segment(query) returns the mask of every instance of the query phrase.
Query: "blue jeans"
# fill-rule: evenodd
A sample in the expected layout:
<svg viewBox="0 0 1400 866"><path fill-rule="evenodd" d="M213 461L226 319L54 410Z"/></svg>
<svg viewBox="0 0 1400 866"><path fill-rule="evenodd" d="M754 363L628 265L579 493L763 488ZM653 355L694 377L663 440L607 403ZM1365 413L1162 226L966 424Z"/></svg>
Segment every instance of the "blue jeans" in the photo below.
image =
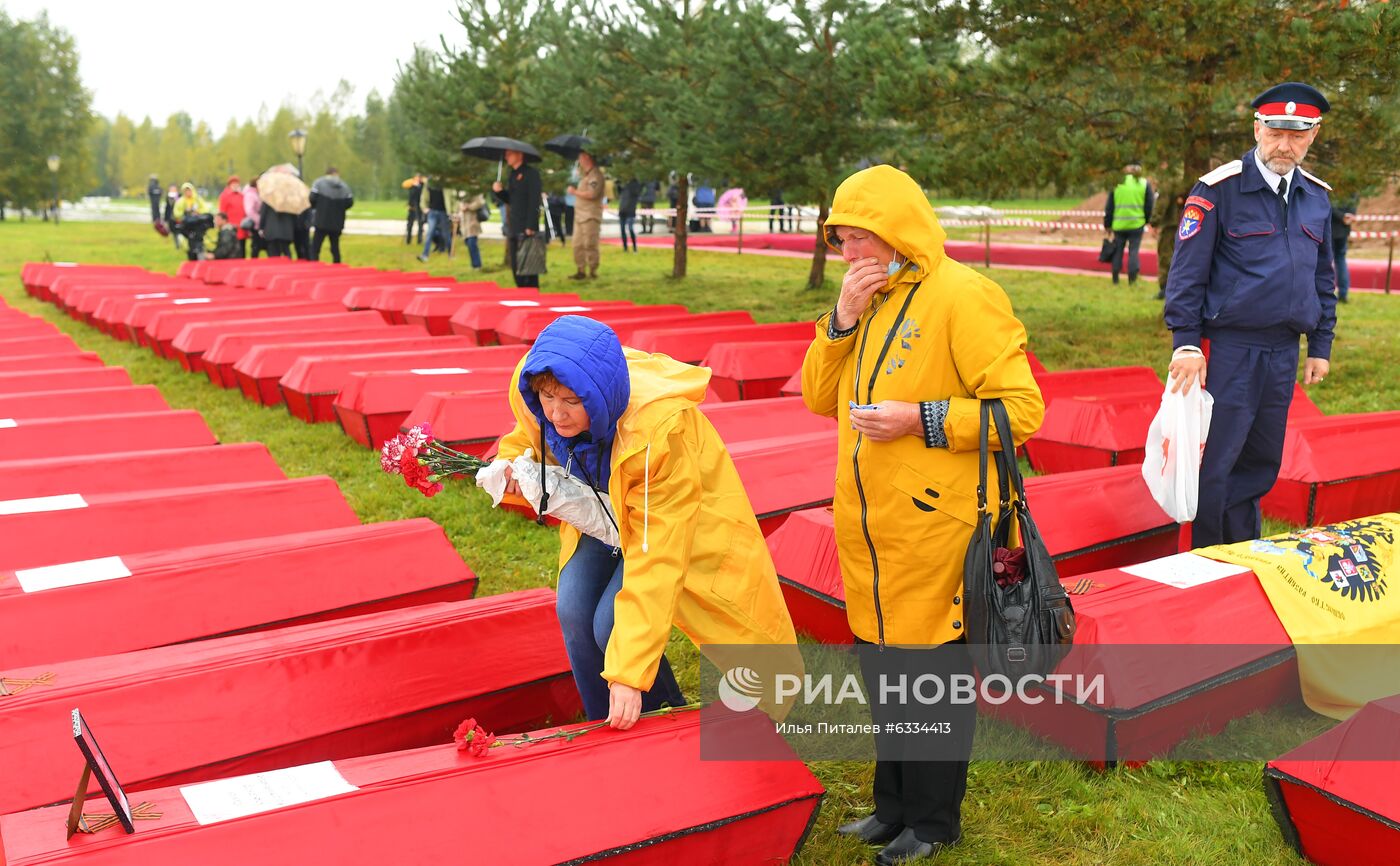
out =
<svg viewBox="0 0 1400 866"><path fill-rule="evenodd" d="M1336 275L1336 293L1338 298L1343 301L1347 300L1350 286L1349 271L1346 259L1346 255L1349 242L1349 235L1340 239L1333 238L1333 253Z"/></svg>
<svg viewBox="0 0 1400 866"><path fill-rule="evenodd" d="M620 217L620 229L622 240L622 244L625 251L628 246L628 238L630 233L632 250L636 251L637 247L636 232L636 217L634 216Z"/></svg>
<svg viewBox="0 0 1400 866"><path fill-rule="evenodd" d="M433 243L441 236L444 247L450 249L450 224L445 211L435 210L429 210L427 216L427 230L423 249L421 255L425 258L429 256Z"/></svg>
<svg viewBox="0 0 1400 866"><path fill-rule="evenodd" d="M602 678L605 652L614 622L614 599L623 583L623 560L612 556L612 548L589 536L583 535L574 553L560 572L556 608L573 674L588 720L602 720L607 718L609 707L609 683ZM685 702L670 665L663 654L653 687L643 694L643 713L659 709L665 703L681 707Z"/></svg>
<svg viewBox="0 0 1400 866"><path fill-rule="evenodd" d="M473 269L480 269L482 266L478 237L476 236L466 236L464 239L470 255L471 265Z"/></svg>

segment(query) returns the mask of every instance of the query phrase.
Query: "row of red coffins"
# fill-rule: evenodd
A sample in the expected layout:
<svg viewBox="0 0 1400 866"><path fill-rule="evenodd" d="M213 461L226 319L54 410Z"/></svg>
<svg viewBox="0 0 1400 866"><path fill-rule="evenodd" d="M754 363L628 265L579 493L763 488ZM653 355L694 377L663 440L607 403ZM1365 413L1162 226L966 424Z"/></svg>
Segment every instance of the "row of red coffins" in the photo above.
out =
<svg viewBox="0 0 1400 866"><path fill-rule="evenodd" d="M155 430L150 390L120 385L63 392L47 379L38 393L20 386L0 397L22 416L10 430L61 443L68 456L0 462L0 488L7 491L0 519L24 544L0 554L0 631L14 646L0 645L0 715L13 735L6 763L21 782L0 793L0 810L29 807L69 793L52 783L76 755L64 734L68 704L80 705L101 731L109 759L120 758L130 790L447 742L464 715L506 732L567 720L579 712L547 590L469 602L475 583L438 528L425 520L359 527L328 479L284 480L261 447L194 444L182 449L111 453L82 440L79 430L102 435L110 448L179 440L180 430ZM612 823L615 843L584 849L571 837L559 851L635 863L638 844L673 853L720 852L739 863L786 859L801 845L822 789L799 762L784 771L795 794L774 801L732 764L690 808L643 820L651 835ZM0 838L7 859L80 853L85 861L111 856L153 863L150 840L104 830L76 849L51 833L38 812L5 817ZM660 758L701 767L693 728L691 739L663 753L613 740L609 763L654 766ZM115 409L148 409L96 418L59 394ZM492 827L480 850L518 849L516 841ZM397 597L366 602L366 595L392 581L401 589ZM74 617L93 626L77 639L62 636ZM359 846L337 862L367 862ZM62 526L66 544L59 555L50 551ZM216 862L228 846L218 845L202 862ZM533 786L517 768L504 778ZM477 670L462 674L462 652ZM710 823L701 829L688 822L693 814ZM171 412L189 426L197 415ZM775 838L777 808L787 813ZM195 444L207 435L191 425Z"/></svg>

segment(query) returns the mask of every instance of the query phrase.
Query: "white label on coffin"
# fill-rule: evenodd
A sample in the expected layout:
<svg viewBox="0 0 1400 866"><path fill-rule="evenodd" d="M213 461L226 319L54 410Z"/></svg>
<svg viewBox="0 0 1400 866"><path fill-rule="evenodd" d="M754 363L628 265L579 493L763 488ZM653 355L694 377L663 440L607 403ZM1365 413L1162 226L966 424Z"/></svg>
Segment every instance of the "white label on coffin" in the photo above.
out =
<svg viewBox="0 0 1400 866"><path fill-rule="evenodd" d="M183 787L180 791L195 818L201 826L276 810L359 790L344 779L331 761L248 775Z"/></svg>
<svg viewBox="0 0 1400 866"><path fill-rule="evenodd" d="M135 300L153 299L169 297L169 293L165 292L156 292L152 293L143 293L134 295Z"/></svg>
<svg viewBox="0 0 1400 866"><path fill-rule="evenodd" d="M425 368L411 369L410 372L416 375L439 375L460 374L471 373L469 369L457 367L446 367L442 368Z"/></svg>
<svg viewBox="0 0 1400 866"><path fill-rule="evenodd" d="M87 503L79 493L6 500L0 500L0 515L10 515L67 510L78 509L87 507Z"/></svg>
<svg viewBox="0 0 1400 866"><path fill-rule="evenodd" d="M54 262L52 266L57 267L68 268L77 267L77 263L71 262Z"/></svg>
<svg viewBox="0 0 1400 866"><path fill-rule="evenodd" d="M178 298L171 302L175 305L202 304L210 303L213 298L204 297L199 298Z"/></svg>
<svg viewBox="0 0 1400 866"><path fill-rule="evenodd" d="M15 571L15 575L23 590L27 593L130 577L131 573L120 557L114 556Z"/></svg>
<svg viewBox="0 0 1400 866"><path fill-rule="evenodd" d="M499 305L507 307L539 307L541 302L528 300L508 300L499 302Z"/></svg>
<svg viewBox="0 0 1400 866"><path fill-rule="evenodd" d="M589 311L593 308L586 306L558 306L554 307L549 307L550 311L557 312L578 312Z"/></svg>
<svg viewBox="0 0 1400 866"><path fill-rule="evenodd" d="M13 428L17 426L16 420L11 418L0 418L0 429L9 428Z"/></svg>
<svg viewBox="0 0 1400 866"><path fill-rule="evenodd" d="M1194 587L1251 571L1248 567L1213 560L1187 551L1135 565L1123 567L1121 571L1181 589Z"/></svg>
<svg viewBox="0 0 1400 866"><path fill-rule="evenodd" d="M418 287L413 290L419 293L443 293L451 290L447 287Z"/></svg>

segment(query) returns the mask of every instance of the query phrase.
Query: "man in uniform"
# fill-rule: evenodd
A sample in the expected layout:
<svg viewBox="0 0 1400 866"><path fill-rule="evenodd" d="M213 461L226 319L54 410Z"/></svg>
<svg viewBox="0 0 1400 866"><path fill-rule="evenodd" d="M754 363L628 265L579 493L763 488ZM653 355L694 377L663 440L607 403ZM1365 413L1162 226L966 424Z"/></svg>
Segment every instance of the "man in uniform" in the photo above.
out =
<svg viewBox="0 0 1400 866"><path fill-rule="evenodd" d="M1112 282L1118 285L1124 251L1126 247L1128 261L1127 268L1129 285L1136 282L1140 268L1139 251L1145 228L1154 206L1154 190L1149 182L1141 178L1142 166L1135 161L1124 167L1124 179L1110 193L1105 206L1104 227L1113 237Z"/></svg>
<svg viewBox="0 0 1400 866"><path fill-rule="evenodd" d="M1213 417L1201 464L1197 517L1193 524L1193 544L1197 547L1257 538L1261 532L1260 499L1273 487L1280 466L1288 410L1298 365L1298 335L1306 335L1308 355L1302 376L1305 386L1321 382L1327 374L1336 318L1335 281L1331 247L1329 185L1300 168L1329 104L1321 93L1306 84L1286 83L1268 89L1253 101L1256 148L1200 178L1185 203L1166 291L1165 322L1173 333L1174 351L1169 369L1173 392L1198 383L1214 397Z"/></svg>
<svg viewBox="0 0 1400 866"><path fill-rule="evenodd" d="M592 154L581 150L578 159L580 178L577 186L572 185L567 188L567 192L576 197L573 242L573 252L578 272L569 279L578 280L596 278L600 259L599 245L605 188L605 179Z"/></svg>
<svg viewBox="0 0 1400 866"><path fill-rule="evenodd" d="M514 150L505 150L504 161L510 168L508 188L498 181L494 182L492 188L499 204L505 206L507 223L503 228L509 245L511 266L516 287L539 287L539 273L521 274L519 266L521 242L526 238L534 236L539 230L540 213L542 202L542 183L538 170L526 163L524 153Z"/></svg>

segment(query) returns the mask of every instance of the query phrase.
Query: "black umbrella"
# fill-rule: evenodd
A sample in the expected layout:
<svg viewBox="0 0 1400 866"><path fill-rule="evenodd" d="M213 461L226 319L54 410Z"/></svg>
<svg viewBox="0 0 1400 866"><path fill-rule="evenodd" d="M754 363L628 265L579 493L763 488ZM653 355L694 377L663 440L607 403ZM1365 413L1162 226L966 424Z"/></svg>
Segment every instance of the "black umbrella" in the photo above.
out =
<svg viewBox="0 0 1400 866"><path fill-rule="evenodd" d="M568 159L577 159L580 152L585 151L592 153L593 140L587 136L567 134L556 137L545 143L545 148Z"/></svg>
<svg viewBox="0 0 1400 866"><path fill-rule="evenodd" d="M461 146L461 151L466 155L494 161L502 161L506 150L515 150L521 152L527 162L540 162L542 157L538 150L528 143L507 137L495 136L486 136L470 139Z"/></svg>

